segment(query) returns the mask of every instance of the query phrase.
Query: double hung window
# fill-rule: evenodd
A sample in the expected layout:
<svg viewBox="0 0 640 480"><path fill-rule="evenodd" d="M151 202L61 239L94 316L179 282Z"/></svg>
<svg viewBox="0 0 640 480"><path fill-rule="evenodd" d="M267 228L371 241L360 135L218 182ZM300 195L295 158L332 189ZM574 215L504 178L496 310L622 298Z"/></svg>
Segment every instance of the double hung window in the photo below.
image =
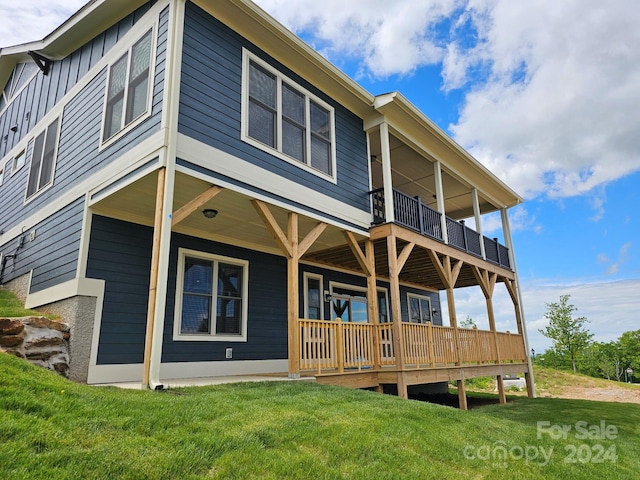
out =
<svg viewBox="0 0 640 480"><path fill-rule="evenodd" d="M250 55L245 51L245 94L243 121L243 139L286 160L308 169L314 173L335 178L334 109L324 102L259 59Z"/></svg>
<svg viewBox="0 0 640 480"><path fill-rule="evenodd" d="M247 291L247 262L199 252L181 250L179 262L179 275L177 287L176 320L175 338L180 339L205 340L218 338L231 339L244 339L246 335Z"/></svg>
<svg viewBox="0 0 640 480"><path fill-rule="evenodd" d="M104 128L103 133L103 142L112 137L149 111L150 105L149 93L150 89L151 56L153 43L151 29L146 34L131 47L128 52L117 60L110 68L106 99Z"/></svg>
<svg viewBox="0 0 640 480"><path fill-rule="evenodd" d="M45 130L35 137L31 158L31 163L28 182L27 186L26 199L30 198L35 194L51 184L53 179L58 132L59 119L57 117Z"/></svg>

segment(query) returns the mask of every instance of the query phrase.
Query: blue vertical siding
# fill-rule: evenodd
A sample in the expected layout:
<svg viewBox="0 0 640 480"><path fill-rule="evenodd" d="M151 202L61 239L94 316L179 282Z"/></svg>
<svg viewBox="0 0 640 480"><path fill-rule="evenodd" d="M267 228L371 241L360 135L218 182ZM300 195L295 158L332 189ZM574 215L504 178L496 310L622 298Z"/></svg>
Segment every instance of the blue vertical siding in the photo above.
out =
<svg viewBox="0 0 640 480"><path fill-rule="evenodd" d="M5 283L13 279L33 271L32 275L31 292L36 292L75 278L77 268L84 207L84 196L69 205L21 235L24 239L22 248L18 248L20 237L14 239L4 245L0 246L0 252L4 255L17 254L14 261L9 260L1 283ZM32 230L37 231L34 241L29 241L29 235Z"/></svg>
<svg viewBox="0 0 640 480"><path fill-rule="evenodd" d="M369 211L368 191L369 187L366 141L362 120L328 97L309 83L268 56L252 44L193 4L187 2L183 52L179 121L178 128L179 132L297 182L302 185L327 194L351 206ZM242 50L243 46L262 58L281 72L331 105L335 108L337 164L337 185L240 140L241 107Z"/></svg>
<svg viewBox="0 0 640 480"><path fill-rule="evenodd" d="M20 128L15 134L11 134L4 143L0 137L0 159L25 137L33 126L88 72L131 27L143 14L147 12L154 2L149 2L104 32L100 33L92 40L63 59L52 62L49 74L45 76L39 71L29 84L30 92L25 88L17 97L13 99L4 111L0 111L0 126L5 127L0 129L2 135L7 131L9 126L18 124ZM26 112L31 113L28 121L24 121ZM9 81L5 89L10 85Z"/></svg>
<svg viewBox="0 0 640 480"><path fill-rule="evenodd" d="M66 192L79 182L94 174L124 153L159 130L163 96L168 20L169 11L167 7L160 15L158 30L151 112L151 116L135 128L102 150L99 150L107 72L107 67L97 75L72 99L65 105L61 118L53 186L29 202L28 207L23 206L31 158L30 153L34 137L41 131L33 131L27 145L27 163L19 173L7 179L0 189L0 228L5 231L16 225L30 213L51 202L58 196ZM44 77L37 75L46 84L54 74ZM112 35L118 33L112 30Z"/></svg>

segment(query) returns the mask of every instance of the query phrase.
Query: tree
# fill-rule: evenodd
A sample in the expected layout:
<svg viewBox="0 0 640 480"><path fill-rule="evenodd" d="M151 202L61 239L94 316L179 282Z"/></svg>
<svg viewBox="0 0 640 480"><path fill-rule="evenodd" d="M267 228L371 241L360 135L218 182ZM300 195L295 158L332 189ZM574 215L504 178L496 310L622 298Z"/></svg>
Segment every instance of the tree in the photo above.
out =
<svg viewBox="0 0 640 480"><path fill-rule="evenodd" d="M559 302L546 303L547 309L545 316L549 321L549 325L543 329L539 330L543 335L551 339L555 350L561 354L567 354L571 360L572 369L574 373L577 371L576 364L576 360L581 352L583 352L589 344L593 336L584 326L589 321L584 317L573 318L573 313L578 309L573 305L568 303L571 295L561 295Z"/></svg>
<svg viewBox="0 0 640 480"><path fill-rule="evenodd" d="M583 364L586 373L592 376L599 377L601 376L609 380L613 379L621 381L625 369L622 350L618 341L609 343L593 342L585 351Z"/></svg>
<svg viewBox="0 0 640 480"><path fill-rule="evenodd" d="M477 326L473 319L472 319L468 314L464 320L460 322L459 326L460 328L471 329L477 329Z"/></svg>
<svg viewBox="0 0 640 480"><path fill-rule="evenodd" d="M625 365L625 368L631 368L636 372L640 372L640 330L633 331L624 332L618 341L622 354L623 361Z"/></svg>

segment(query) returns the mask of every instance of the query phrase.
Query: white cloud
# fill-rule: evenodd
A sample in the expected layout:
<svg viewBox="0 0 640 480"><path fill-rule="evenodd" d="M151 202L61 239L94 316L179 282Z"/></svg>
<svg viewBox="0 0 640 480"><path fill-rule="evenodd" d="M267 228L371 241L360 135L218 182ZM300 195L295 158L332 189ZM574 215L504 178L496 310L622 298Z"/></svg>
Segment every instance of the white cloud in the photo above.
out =
<svg viewBox="0 0 640 480"><path fill-rule="evenodd" d="M590 283L579 285L569 281L558 281L548 282L542 281L522 282L522 295L530 347L540 352L551 346L551 341L538 332L549 323L544 315L547 309L545 304L558 301L561 295L567 294L571 296L570 303L577 307L576 316L585 316L589 322L586 327L594 336L594 340L604 342L616 340L622 333L640 328L637 317L640 307L640 297L637 293L640 289L640 280L624 280L626 281ZM484 297L479 287L455 289L456 313L458 318L463 319L468 315L483 329L488 327L488 322ZM493 299L497 330L517 332L513 304L504 286L497 284ZM449 321L444 294L441 299L443 317L445 324Z"/></svg>
<svg viewBox="0 0 640 480"><path fill-rule="evenodd" d="M3 20L0 24L0 48L41 40L59 26L87 2L84 0L22 0L18 2L0 1L0 16Z"/></svg>
<svg viewBox="0 0 640 480"><path fill-rule="evenodd" d="M259 0L260 4L295 31L312 35L333 60L344 56L361 61L361 74L377 77L411 74L424 65L441 65L444 91L462 87L469 88L457 122L450 127L457 140L514 189L529 198L541 195L557 198L582 194L640 169L640 135L640 118L637 114L640 105L640 35L640 12L634 0L621 0L605 4L598 0L522 0L471 0L424 2L420 0L398 0L391 6L383 0L317 1ZM603 212L600 206L594 205L596 221Z"/></svg>
<svg viewBox="0 0 640 480"><path fill-rule="evenodd" d="M391 4L385 0L326 0L322 2L307 0L258 0L258 4L294 32L307 32L314 36L318 44L314 45L334 61L339 62L339 57L345 56L359 60L362 65L362 74L380 77L396 74L409 74L421 66L439 63L444 59L446 48L437 39L433 26L450 16L462 2L458 0L438 0L426 2L421 0L396 0Z"/></svg>
<svg viewBox="0 0 640 480"><path fill-rule="evenodd" d="M616 261L611 260L606 254L602 253L597 255L597 261L599 264L603 264L607 266L605 273L608 275L613 275L619 272L620 267L627 263L629 259L629 251L633 244L629 242L622 245L618 253L618 257Z"/></svg>
<svg viewBox="0 0 640 480"><path fill-rule="evenodd" d="M583 193L639 169L640 159L636 153L640 147L640 138L636 134L640 126L640 119L635 113L640 105L640 91L636 87L640 79L640 31L637 27L640 11L632 0L620 1L606 5L597 0L495 2L491 0L476 0L469 3L471 15L480 29L482 52L471 51L471 61L463 59L468 69L479 64L487 65L490 71L487 81L476 85L468 94L458 122L451 127L458 141L467 146L488 166L518 191L529 197L545 193L551 197L570 196ZM466 80L473 82L472 74Z"/></svg>

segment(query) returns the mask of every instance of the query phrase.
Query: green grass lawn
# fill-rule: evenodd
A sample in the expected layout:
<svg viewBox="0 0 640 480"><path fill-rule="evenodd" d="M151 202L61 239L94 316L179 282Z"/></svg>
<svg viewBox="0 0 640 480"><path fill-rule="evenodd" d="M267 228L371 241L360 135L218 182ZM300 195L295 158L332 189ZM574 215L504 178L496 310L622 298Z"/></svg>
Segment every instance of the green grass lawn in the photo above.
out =
<svg viewBox="0 0 640 480"><path fill-rule="evenodd" d="M519 397L507 405L491 405L465 412L453 408L407 400L371 392L323 386L307 382L270 382L225 385L158 392L125 390L79 385L6 354L0 354L0 479L227 478L360 478L364 479L429 478L564 478L569 479L636 478L640 467L640 405L549 399L531 400ZM574 430L577 422L585 422L585 426L600 425L601 420L617 428L616 438L580 439ZM546 430L538 436L538 421L554 426L569 425L572 429L565 439L554 439ZM551 457L546 464L543 453Z"/></svg>
<svg viewBox="0 0 640 480"><path fill-rule="evenodd" d="M49 315L33 310L25 309L22 302L13 293L6 290L0 289L0 317L10 317L8 318L31 316L44 316L52 320L59 318L55 315Z"/></svg>

